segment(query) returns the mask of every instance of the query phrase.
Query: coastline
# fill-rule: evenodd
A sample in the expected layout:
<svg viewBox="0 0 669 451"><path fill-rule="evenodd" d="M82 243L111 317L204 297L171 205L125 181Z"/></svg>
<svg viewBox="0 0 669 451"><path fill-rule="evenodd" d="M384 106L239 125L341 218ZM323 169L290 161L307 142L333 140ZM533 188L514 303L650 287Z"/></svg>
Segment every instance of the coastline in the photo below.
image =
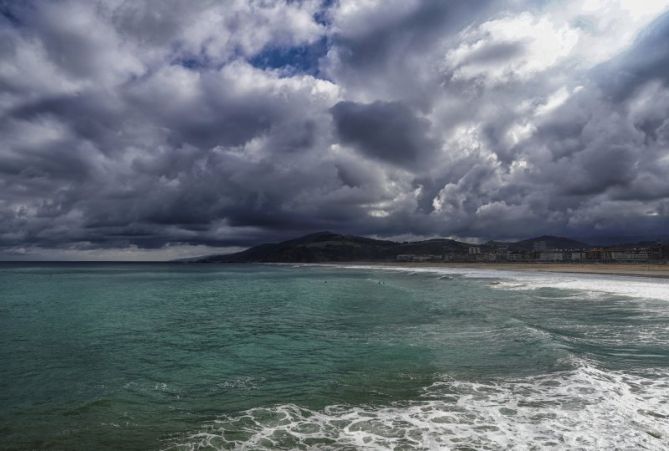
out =
<svg viewBox="0 0 669 451"><path fill-rule="evenodd" d="M351 262L351 264L363 264L373 266L394 266L398 267L443 268L485 269L505 271L544 272L575 274L587 274L654 278L669 279L669 264L622 264L598 263L594 264L572 263L476 263L406 262Z"/></svg>

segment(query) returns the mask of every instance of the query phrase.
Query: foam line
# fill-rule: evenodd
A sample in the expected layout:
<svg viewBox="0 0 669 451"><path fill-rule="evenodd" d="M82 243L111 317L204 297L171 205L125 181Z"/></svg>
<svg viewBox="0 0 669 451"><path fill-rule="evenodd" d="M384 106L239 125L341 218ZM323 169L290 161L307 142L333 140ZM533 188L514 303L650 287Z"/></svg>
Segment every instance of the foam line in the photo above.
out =
<svg viewBox="0 0 669 451"><path fill-rule="evenodd" d="M491 279L504 279L508 282L494 285L498 289L534 289L544 287L549 287L561 289L608 293L639 298L669 300L669 279L591 274L572 274L535 271L518 271L494 269L439 267L386 266L380 265L326 265L328 266L349 269L382 270L416 273L433 273L443 275L459 275L465 277Z"/></svg>
<svg viewBox="0 0 669 451"><path fill-rule="evenodd" d="M669 407L667 400L669 377L666 370L648 370L643 374L603 371L582 360L573 370L555 374L486 383L446 379L426 389L424 399L382 407L331 406L321 410L309 410L290 404L249 410L236 416L222 417L191 436L170 444L165 449L193 450L205 448L224 449L268 449L277 448L330 449L352 448L361 449L452 449L456 448L491 449L632 449L663 450L669 438Z"/></svg>

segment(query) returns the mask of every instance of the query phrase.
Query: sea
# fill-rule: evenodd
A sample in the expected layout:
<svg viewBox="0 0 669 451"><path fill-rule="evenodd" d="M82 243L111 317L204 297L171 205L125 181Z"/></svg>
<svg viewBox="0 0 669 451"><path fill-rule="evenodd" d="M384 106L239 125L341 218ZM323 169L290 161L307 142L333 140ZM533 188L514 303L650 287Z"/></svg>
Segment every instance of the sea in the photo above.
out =
<svg viewBox="0 0 669 451"><path fill-rule="evenodd" d="M355 265L228 265L94 263L0 263L0 449L121 450L315 449L320 450L669 450L669 280L651 278L442 268L387 267Z"/></svg>

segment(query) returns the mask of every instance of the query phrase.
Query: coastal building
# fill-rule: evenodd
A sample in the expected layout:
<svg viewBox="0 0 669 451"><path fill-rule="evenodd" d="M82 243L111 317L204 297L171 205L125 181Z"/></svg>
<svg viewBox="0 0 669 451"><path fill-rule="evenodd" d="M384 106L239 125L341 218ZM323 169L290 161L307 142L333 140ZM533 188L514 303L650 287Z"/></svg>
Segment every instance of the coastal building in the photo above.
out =
<svg viewBox="0 0 669 451"><path fill-rule="evenodd" d="M585 261L592 262L601 262L605 261L606 250L602 248L595 248L585 251Z"/></svg>
<svg viewBox="0 0 669 451"><path fill-rule="evenodd" d="M639 249L635 248L633 249L614 249L610 250L608 255L609 259L613 262L644 262L649 260L649 253L647 249Z"/></svg>
<svg viewBox="0 0 669 451"><path fill-rule="evenodd" d="M504 259L505 255L506 256L509 249L509 246L504 244L496 243L491 247L491 252L498 256L499 259Z"/></svg>
<svg viewBox="0 0 669 451"><path fill-rule="evenodd" d="M586 256L587 254L585 250L572 250L568 252L568 260L572 262L582 262L586 260Z"/></svg>
<svg viewBox="0 0 669 451"><path fill-rule="evenodd" d="M511 250L506 252L505 257L507 261L512 262L521 262L531 260L531 256L528 252L517 250Z"/></svg>
<svg viewBox="0 0 669 451"><path fill-rule="evenodd" d="M455 249L444 249L442 254L427 254L411 253L396 255L396 261L413 262L473 262L490 263L495 262L556 263L560 262L569 263L653 263L669 262L669 246L665 244L654 244L647 246L625 247L626 246L612 247L586 248L581 249L573 248L549 248L541 250L522 248L513 248L495 243L479 245L472 245ZM537 248L542 248L544 244L538 244Z"/></svg>
<svg viewBox="0 0 669 451"><path fill-rule="evenodd" d="M482 253L475 255L475 261L480 262L495 262L501 259L497 258L499 257L496 253L492 252L484 252L486 253Z"/></svg>
<svg viewBox="0 0 669 451"><path fill-rule="evenodd" d="M540 252L539 256L539 260L543 262L559 262L565 260L565 252L561 250L552 250L548 251L544 251Z"/></svg>

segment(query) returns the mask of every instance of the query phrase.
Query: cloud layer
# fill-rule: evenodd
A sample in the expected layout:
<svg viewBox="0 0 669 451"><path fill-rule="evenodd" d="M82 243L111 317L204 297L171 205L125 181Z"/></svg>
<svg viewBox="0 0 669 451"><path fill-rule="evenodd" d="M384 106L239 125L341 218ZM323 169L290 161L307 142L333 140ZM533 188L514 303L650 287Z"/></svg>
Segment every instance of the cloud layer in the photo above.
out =
<svg viewBox="0 0 669 451"><path fill-rule="evenodd" d="M238 1L35 0L0 4L0 258L169 258L225 250L323 229L387 237L453 236L462 238L503 239L550 233L582 237L663 235L669 228L669 50L669 0L507 1L370 0Z"/></svg>

